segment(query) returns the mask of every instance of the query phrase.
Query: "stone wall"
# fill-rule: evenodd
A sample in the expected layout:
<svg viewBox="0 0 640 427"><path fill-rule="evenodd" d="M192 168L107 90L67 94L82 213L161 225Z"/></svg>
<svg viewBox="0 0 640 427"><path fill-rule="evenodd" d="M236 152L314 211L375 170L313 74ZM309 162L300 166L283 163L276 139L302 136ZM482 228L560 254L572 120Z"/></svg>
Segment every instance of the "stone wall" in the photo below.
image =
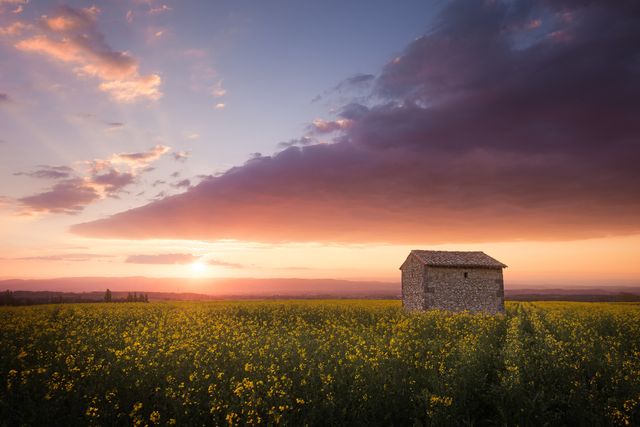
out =
<svg viewBox="0 0 640 427"><path fill-rule="evenodd" d="M402 293L403 307L409 310L425 310L425 298L423 282L424 267L422 263L417 260L414 256L410 256L405 262L401 268L402 282Z"/></svg>
<svg viewBox="0 0 640 427"><path fill-rule="evenodd" d="M426 267L425 289L426 293L426 309L442 309L454 311L468 310L473 311L483 311L491 313L504 312L504 287L502 269L477 268Z"/></svg>

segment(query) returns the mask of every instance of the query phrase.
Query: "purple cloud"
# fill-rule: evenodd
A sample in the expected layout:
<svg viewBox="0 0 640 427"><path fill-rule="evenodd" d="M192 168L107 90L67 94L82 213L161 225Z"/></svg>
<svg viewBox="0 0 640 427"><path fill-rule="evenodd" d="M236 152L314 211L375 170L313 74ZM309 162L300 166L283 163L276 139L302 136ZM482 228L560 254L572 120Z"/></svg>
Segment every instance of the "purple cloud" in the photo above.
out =
<svg viewBox="0 0 640 427"><path fill-rule="evenodd" d="M20 198L19 201L28 212L46 212L57 213L76 214L83 210L85 206L99 199L100 195L95 189L80 178L70 178L57 183L50 189L44 192L31 196Z"/></svg>
<svg viewBox="0 0 640 427"><path fill-rule="evenodd" d="M640 177L636 159L640 158L640 66L640 15L635 2L521 1L451 2L443 9L438 24L424 36L411 42L401 54L385 65L373 84L372 99L380 100L376 105L347 104L335 120L323 122L316 131L337 132L332 144L292 146L272 156L257 156L221 175L209 177L187 191L98 221L73 226L72 231L89 237L231 239L274 242L301 241L428 243L536 239L572 239L636 233L640 230ZM347 120L349 125L337 126L339 120Z"/></svg>
<svg viewBox="0 0 640 427"><path fill-rule="evenodd" d="M39 165L37 170L29 172L17 172L13 174L17 176L22 175L42 179L60 179L67 178L71 177L74 173L73 169L67 166L57 166Z"/></svg>
<svg viewBox="0 0 640 427"><path fill-rule="evenodd" d="M24 209L24 213L45 212L74 214L80 212L88 205L106 197L117 198L119 193L123 192L125 187L135 183L139 175L150 170L148 164L169 151L169 147L158 145L148 151L140 152L114 154L109 160L98 159L87 162L88 170L84 177L77 176L72 168L65 166L51 166L41 165L38 170L31 172L18 172L13 175L25 175L37 178L59 179L60 181L48 190L35 195L17 199Z"/></svg>

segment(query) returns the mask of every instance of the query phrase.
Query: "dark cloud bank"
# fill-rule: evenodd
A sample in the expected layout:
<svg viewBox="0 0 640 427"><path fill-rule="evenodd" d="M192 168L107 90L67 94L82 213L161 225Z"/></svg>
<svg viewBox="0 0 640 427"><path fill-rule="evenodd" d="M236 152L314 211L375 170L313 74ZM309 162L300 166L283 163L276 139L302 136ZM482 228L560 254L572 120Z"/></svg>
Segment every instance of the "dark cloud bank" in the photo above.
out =
<svg viewBox="0 0 640 427"><path fill-rule="evenodd" d="M398 57L387 63L373 83L372 99L380 99L378 105L348 105L337 118L350 120L349 126L336 132L334 143L289 147L271 157L258 157L217 177L208 178L186 192L94 222L76 225L72 231L88 237L238 239L257 241L307 241L433 243L437 242L530 239L571 239L640 232L640 52L640 4L636 1L545 1L450 2L431 31L411 43Z"/></svg>

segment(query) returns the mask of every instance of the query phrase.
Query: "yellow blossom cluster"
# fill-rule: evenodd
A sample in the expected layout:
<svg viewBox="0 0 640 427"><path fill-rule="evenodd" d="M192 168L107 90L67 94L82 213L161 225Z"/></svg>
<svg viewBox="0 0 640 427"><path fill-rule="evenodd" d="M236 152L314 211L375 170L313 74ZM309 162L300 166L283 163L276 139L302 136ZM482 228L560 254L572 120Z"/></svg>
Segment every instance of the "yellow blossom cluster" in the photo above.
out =
<svg viewBox="0 0 640 427"><path fill-rule="evenodd" d="M628 303L568 303L560 302L508 303L505 316L433 311L407 314L397 301L319 300L309 301L197 302L134 304L75 304L0 308L0 425L409 425L499 424L504 425L640 425L640 305Z"/></svg>

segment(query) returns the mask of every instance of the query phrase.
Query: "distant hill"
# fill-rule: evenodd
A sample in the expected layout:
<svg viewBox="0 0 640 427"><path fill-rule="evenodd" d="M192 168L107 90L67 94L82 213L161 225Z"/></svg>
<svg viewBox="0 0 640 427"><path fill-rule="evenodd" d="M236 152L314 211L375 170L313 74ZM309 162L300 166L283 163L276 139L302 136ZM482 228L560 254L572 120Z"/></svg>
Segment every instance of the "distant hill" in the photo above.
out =
<svg viewBox="0 0 640 427"><path fill-rule="evenodd" d="M84 302L101 301L107 288L111 289L113 300L125 299L129 292L146 293L150 300L195 300L293 298L356 298L401 299L401 288L399 283L371 281L358 281L327 279L307 279L273 278L269 279L239 278L194 279L186 278L110 277L73 277L52 279L20 279L0 280L0 291L11 290L15 299L28 303L59 302ZM548 287L542 288L507 288L504 295L507 300L531 301L537 300L592 301L640 301L640 286L603 286L603 287L557 288Z"/></svg>
<svg viewBox="0 0 640 427"><path fill-rule="evenodd" d="M400 285L396 283L326 279L265 279L243 278L208 279L170 278L124 277L109 278L105 277L75 277L73 278L43 279L13 279L0 281L0 290L25 291L50 291L72 293L81 293L88 297L96 292L101 296L107 287L113 292L114 297L120 297L119 293L138 292L148 293L150 299L181 299L190 300L195 299L301 297L376 298L400 298L401 292Z"/></svg>

